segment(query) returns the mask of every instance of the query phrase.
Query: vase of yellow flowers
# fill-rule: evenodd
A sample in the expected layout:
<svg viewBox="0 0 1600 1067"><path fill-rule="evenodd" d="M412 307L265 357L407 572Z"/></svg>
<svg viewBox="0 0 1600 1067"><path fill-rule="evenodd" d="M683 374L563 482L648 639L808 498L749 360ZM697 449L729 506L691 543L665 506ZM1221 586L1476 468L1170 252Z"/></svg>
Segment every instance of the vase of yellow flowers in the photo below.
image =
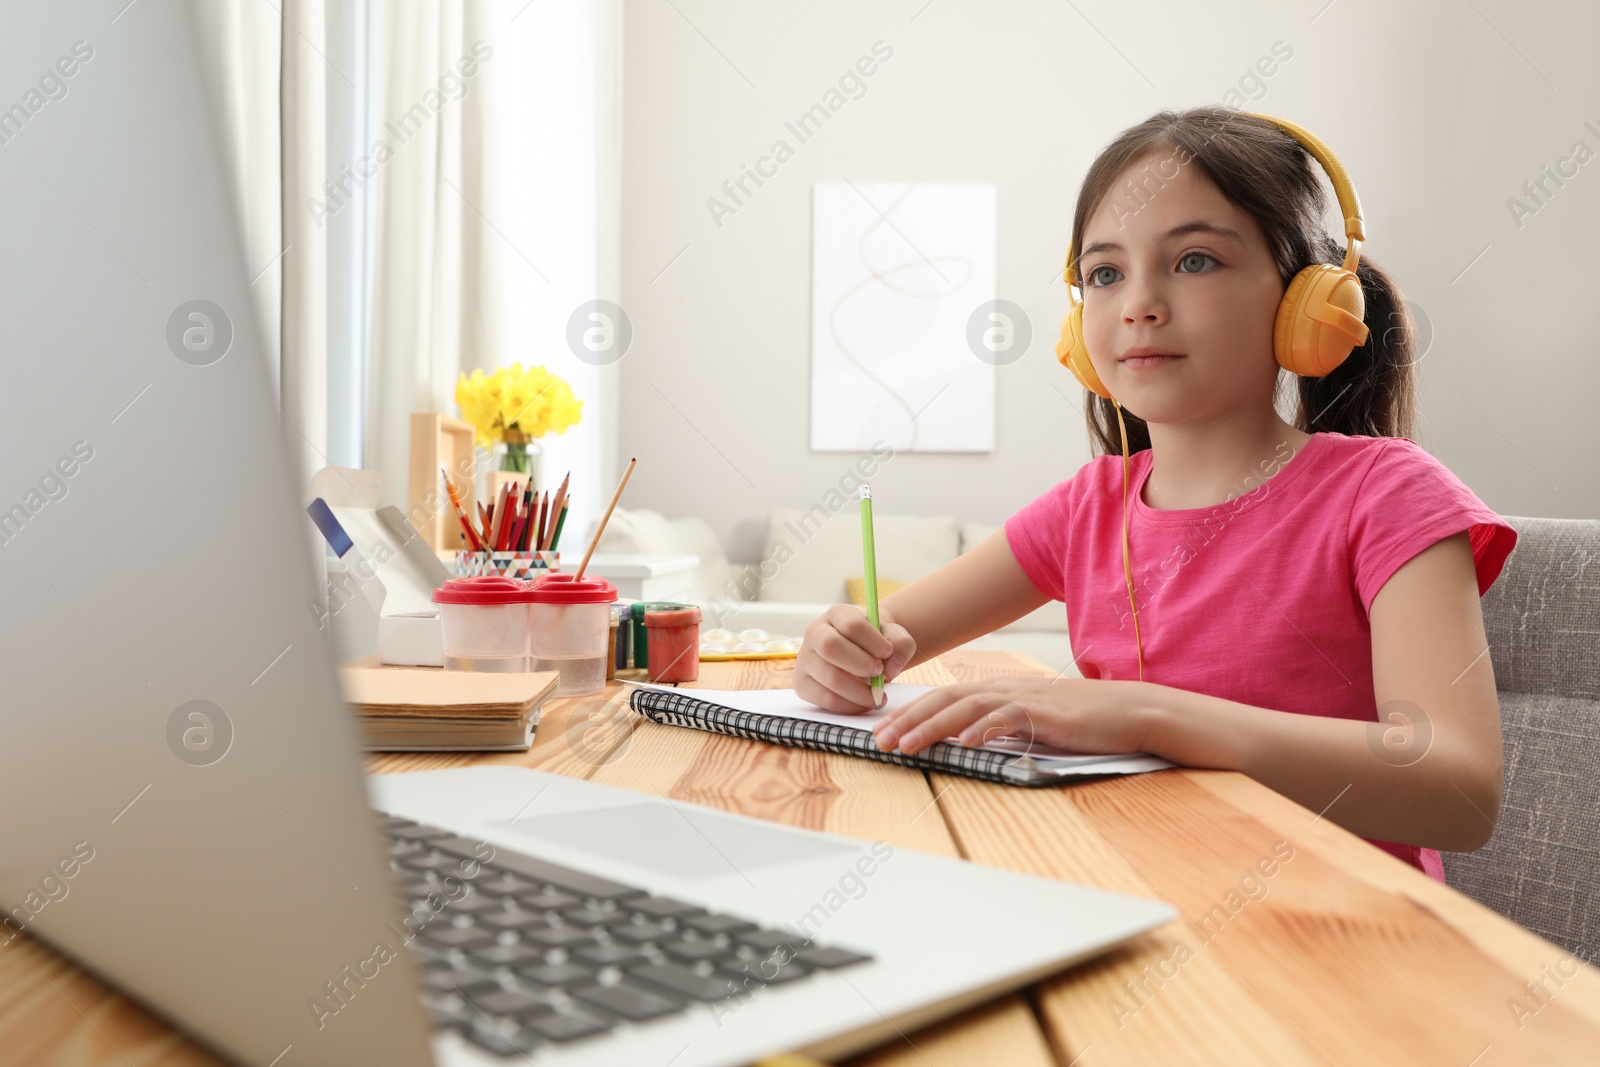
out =
<svg viewBox="0 0 1600 1067"><path fill-rule="evenodd" d="M477 445L497 451L499 470L512 476L508 479L503 474L496 480L533 480L537 491L537 461L541 439L550 433L561 434L581 420L582 405L565 381L539 365L525 370L520 362L485 375L481 369L459 375L454 396L464 419L474 426Z"/></svg>
<svg viewBox="0 0 1600 1067"><path fill-rule="evenodd" d="M518 428L506 428L502 441L496 449L499 455L498 470L528 475L532 471L535 459L540 450L539 444Z"/></svg>

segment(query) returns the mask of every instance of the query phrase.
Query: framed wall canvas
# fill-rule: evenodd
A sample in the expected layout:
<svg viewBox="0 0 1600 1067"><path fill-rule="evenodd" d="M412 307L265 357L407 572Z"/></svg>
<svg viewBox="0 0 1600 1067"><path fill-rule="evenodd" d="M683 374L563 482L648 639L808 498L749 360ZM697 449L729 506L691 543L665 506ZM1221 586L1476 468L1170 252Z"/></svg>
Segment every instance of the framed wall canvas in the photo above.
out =
<svg viewBox="0 0 1600 1067"><path fill-rule="evenodd" d="M894 184L841 181L813 185L813 261L810 444L813 451L865 451L880 439L902 452L992 452L995 441L995 364L974 353L970 326L996 299L996 187L991 184Z"/></svg>

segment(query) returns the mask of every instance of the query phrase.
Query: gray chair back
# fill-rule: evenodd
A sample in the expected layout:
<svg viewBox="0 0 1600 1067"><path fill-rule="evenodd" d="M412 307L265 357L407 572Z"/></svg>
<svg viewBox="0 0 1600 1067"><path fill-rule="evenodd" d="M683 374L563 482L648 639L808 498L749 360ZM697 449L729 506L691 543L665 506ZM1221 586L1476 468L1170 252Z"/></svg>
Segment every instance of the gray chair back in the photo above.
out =
<svg viewBox="0 0 1600 1067"><path fill-rule="evenodd" d="M1600 966L1600 521L1505 516L1520 537L1499 578L1481 601L1501 710L1505 777L1501 809L1492 841L1477 852L1442 855L1448 884L1592 964Z"/></svg>

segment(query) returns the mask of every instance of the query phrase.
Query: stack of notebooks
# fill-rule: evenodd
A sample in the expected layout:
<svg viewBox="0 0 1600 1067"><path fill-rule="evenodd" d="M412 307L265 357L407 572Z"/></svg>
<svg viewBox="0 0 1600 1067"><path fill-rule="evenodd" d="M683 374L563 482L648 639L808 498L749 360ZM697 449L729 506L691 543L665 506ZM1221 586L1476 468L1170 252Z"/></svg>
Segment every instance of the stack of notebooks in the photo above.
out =
<svg viewBox="0 0 1600 1067"><path fill-rule="evenodd" d="M544 701L560 683L557 672L491 673L382 666L372 657L343 666L339 673L346 701L357 710L367 748L374 751L513 751L529 749Z"/></svg>

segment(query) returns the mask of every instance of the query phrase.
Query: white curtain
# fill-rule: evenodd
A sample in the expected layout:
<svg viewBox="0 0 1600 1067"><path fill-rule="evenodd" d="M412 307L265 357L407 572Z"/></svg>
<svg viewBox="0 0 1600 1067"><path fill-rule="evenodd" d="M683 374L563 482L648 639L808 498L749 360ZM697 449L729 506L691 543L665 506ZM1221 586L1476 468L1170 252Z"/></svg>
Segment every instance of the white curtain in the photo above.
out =
<svg viewBox="0 0 1600 1067"><path fill-rule="evenodd" d="M288 424L285 432L298 458L300 477L305 479L326 463L326 243L304 205L321 184L325 164L326 62L318 52L324 47L325 0L282 0L282 7L259 0L192 0L189 8L226 128L249 272L276 395L271 398Z"/></svg>
<svg viewBox="0 0 1600 1067"><path fill-rule="evenodd" d="M303 206L322 181L326 121L325 62L318 54L325 36L324 0L281 0L282 6L262 0L190 0L187 7L202 61L207 67L226 137L249 277L268 367L269 400L279 411L301 485L327 463L326 241L313 225ZM306 529L306 545L318 588L326 582L326 549L315 529Z"/></svg>
<svg viewBox="0 0 1600 1067"><path fill-rule="evenodd" d="M508 364L543 365L566 381L585 405L579 425L541 441L540 486L551 489L570 471L573 503L561 541L566 552L579 554L586 531L602 510L621 471L614 449L617 366L597 367L570 352L566 322L579 305L597 298L618 302L622 0L530 4L523 0L387 0L384 12L384 127L406 114L467 54L479 60L458 101L447 101L379 170L365 466L387 473L392 501L399 503L407 481L410 413L432 411L455 415L454 385L459 372Z"/></svg>
<svg viewBox="0 0 1600 1067"><path fill-rule="evenodd" d="M457 413L453 389L459 372L517 362L544 365L567 381L585 405L581 424L544 442L543 484L551 487L570 469L574 498L562 541L569 552L601 511L620 472L614 419L618 365L594 367L566 347L566 322L579 304L598 298L617 302L620 145L621 0L547 4L504 0L190 0L230 130L253 284L277 374L278 403L306 477L328 462L329 426L364 425L361 466L386 474L389 502L404 505L409 477L409 418L413 412ZM329 411L329 374L361 363L342 324L367 317L364 411L338 387ZM366 146L350 144L339 132L352 127L341 115L329 155L329 107L364 101L371 59L373 98ZM349 266L366 258L342 245L368 239L350 216L367 211L373 204L370 285ZM371 57L349 55L350 20L376 26ZM329 353L330 290L334 295L334 351ZM341 30L330 43L330 14Z"/></svg>
<svg viewBox="0 0 1600 1067"><path fill-rule="evenodd" d="M283 34L280 90L282 163L282 295L280 373L280 403L283 416L295 429L302 484L328 463L328 351L327 347L328 253L326 230L315 216L312 205L320 191L327 172L327 84L329 72L326 0L278 0L287 29Z"/></svg>
<svg viewBox="0 0 1600 1067"><path fill-rule="evenodd" d="M608 503L627 458L615 456L616 378L643 347L636 333L631 355L602 367L577 357L568 345L567 325L579 306L599 298L622 304L618 291L622 6L619 0L524 5L525 0L510 0L496 44L505 104L500 130L502 164L516 182L497 225L495 249L512 295L499 362L543 365L567 382L584 404L581 423L543 441L542 475L551 487L571 472L571 505L560 547L575 569L592 527ZM649 476L649 457L641 457L640 478Z"/></svg>
<svg viewBox="0 0 1600 1067"><path fill-rule="evenodd" d="M377 210L364 466L387 474L390 502L404 503L409 468L409 418L412 412L456 413L454 386L459 371L496 366L502 353L503 281L491 242L498 240L491 221L504 216L495 131L497 67L495 7L485 0L385 0L383 18L381 123L375 133L389 153L376 168Z"/></svg>

